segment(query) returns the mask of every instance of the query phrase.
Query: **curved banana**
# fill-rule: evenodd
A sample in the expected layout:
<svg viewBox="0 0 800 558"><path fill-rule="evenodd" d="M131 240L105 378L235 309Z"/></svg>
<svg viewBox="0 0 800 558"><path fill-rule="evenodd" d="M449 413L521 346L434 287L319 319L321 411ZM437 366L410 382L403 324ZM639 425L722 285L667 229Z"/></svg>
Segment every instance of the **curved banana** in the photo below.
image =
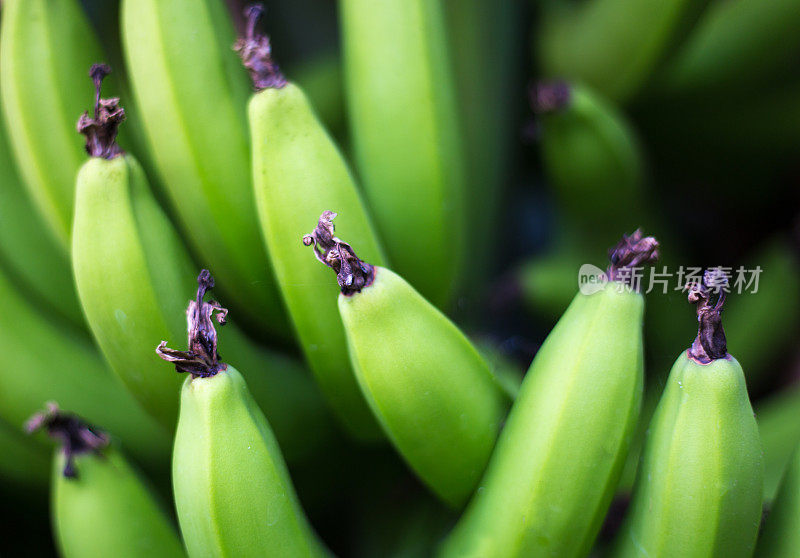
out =
<svg viewBox="0 0 800 558"><path fill-rule="evenodd" d="M457 120L458 110L440 2L423 0L342 0L341 7L346 97L358 170L362 180L365 196L390 260L395 268L424 296L440 307L448 303L460 276L465 250L466 225L463 210L466 194L464 161Z"/></svg>
<svg viewBox="0 0 800 558"><path fill-rule="evenodd" d="M16 172L7 140L4 120L0 111L0 186L0 260L10 273L18 276L32 297L37 297L46 303L51 311L58 313L78 327L83 327L85 323L81 312L67 255L50 234L41 232L48 226L33 206L28 194Z"/></svg>
<svg viewBox="0 0 800 558"><path fill-rule="evenodd" d="M480 258L484 265L472 267L470 279L464 286L472 297L480 297L485 293L486 283L498 262L493 248L498 237L501 204L505 201L515 151L516 125L514 103L509 102L522 86L523 25L519 24L524 12L523 3L516 0L446 0L442 3L447 31L449 51L452 56L460 121L464 138L466 178L465 208L467 215L470 259Z"/></svg>
<svg viewBox="0 0 800 558"><path fill-rule="evenodd" d="M641 224L630 220L640 218L643 210L644 160L640 144L631 126L613 106L589 88L564 82L541 82L532 91L532 106L539 115L539 133L543 167L560 204L569 215L587 228L608 227L610 222L625 228ZM627 221L619 221L627 216Z"/></svg>
<svg viewBox="0 0 800 558"><path fill-rule="evenodd" d="M0 28L0 91L7 125L12 132L10 138L18 168L38 209L66 253L69 245L75 182L75 176L84 159L81 142L74 132L74 119L85 107L89 97L83 84L86 68L103 57L98 41L77 0L8 0L3 3L3 16Z"/></svg>
<svg viewBox="0 0 800 558"><path fill-rule="evenodd" d="M650 425L630 508L611 555L619 557L745 558L752 555L761 518L763 475L762 453L756 424L748 396L743 372L738 362L728 353L720 315L725 297L722 290L716 302L712 304L713 291L723 286L718 270L707 270L702 283L691 286L689 300L698 304L699 333L690 349L679 356L672 369L665 389Z"/></svg>
<svg viewBox="0 0 800 558"><path fill-rule="evenodd" d="M308 522L297 498L279 447L264 416L255 403L241 374L234 368L219 360L213 314L222 322L226 311L213 302L206 302L202 299L215 282L205 269L200 275L196 301L191 301L187 312L189 329L189 350L185 352L169 349L163 341L156 350L163 359L175 363L177 371L189 373L181 391L180 413L173 456L173 481L175 501L184 542L191 557L231 556L250 557L278 556L309 557L328 555Z"/></svg>
<svg viewBox="0 0 800 558"><path fill-rule="evenodd" d="M92 558L100 556L131 558L146 556L161 558L185 556L181 542L168 517L135 469L116 448L110 445L108 435L73 415L60 411L56 405L51 403L45 412L35 415L28 424L30 430L45 429L50 436L60 442L52 467L52 513L53 527L61 556L65 558Z"/></svg>
<svg viewBox="0 0 800 558"><path fill-rule="evenodd" d="M657 258L657 241L636 231L631 237L625 236L612 253L607 282L591 294L579 293L542 345L525 377L478 490L458 525L445 541L439 556L484 558L530 556L585 557L598 533L621 472L639 413L643 381L642 328L644 297L634 288L632 270Z"/></svg>
<svg viewBox="0 0 800 558"><path fill-rule="evenodd" d="M258 92L248 103L253 151L253 179L262 232L271 256L276 277L306 359L329 403L350 433L359 439L380 438L380 430L360 391L348 359L345 334L336 304L336 287L328 278L325 270L312 260L299 240L307 227L327 206L341 208L346 229L364 242L366 254L380 264L384 263L381 249L344 159L318 120L302 90L285 79L271 59L269 38L256 34L254 28L263 8L257 5L249 9L248 36L240 40L238 48Z"/></svg>
<svg viewBox="0 0 800 558"><path fill-rule="evenodd" d="M81 302L95 338L111 366L147 410L171 431L178 416L180 378L164 374L152 349L153 339L174 338L186 330L183 316L186 288L194 282L194 265L168 219L152 195L143 172L133 157L122 153L114 141L115 129L125 116L116 99L100 99L99 90L105 69L95 65L94 72L98 103L94 116L84 115L79 126L87 137L87 148L92 155L78 174L72 254L76 281ZM294 431L298 427L315 427L327 432L316 391L307 374L285 357L274 357L252 344L232 326L224 335L230 339L231 360L249 367L261 401L293 456L308 451Z"/></svg>
<svg viewBox="0 0 800 558"><path fill-rule="evenodd" d="M164 463L170 451L170 440L165 430L148 416L104 363L83 332L70 328L28 302L23 294L7 278L4 271L0 268L0 296L4 310L0 314L0 336L2 340L4 364L0 369L0 418L12 425L20 425L47 400L58 400L93 421L102 422L113 427L125 448L146 466L156 469Z"/></svg>
<svg viewBox="0 0 800 558"><path fill-rule="evenodd" d="M20 426L14 427L4 421L0 420L0 483L16 486L22 486L23 490L44 491L48 485L50 462L48 451L31 440L25 438Z"/></svg>
<svg viewBox="0 0 800 558"><path fill-rule="evenodd" d="M401 277L388 269L366 263L357 258L350 246L335 238L331 219L337 215L327 210L322 215L314 232L303 239L308 246L313 244L316 257L336 272L341 292L337 301L353 366L362 391L388 437L412 469L437 496L452 507L461 507L474 489L488 460L508 404L507 396L485 361L460 330Z"/></svg>
<svg viewBox="0 0 800 558"><path fill-rule="evenodd" d="M566 79L587 84L613 102L624 103L636 95L657 68L677 45L684 41L709 3L709 0L599 0L580 4L565 3L548 5L539 19L535 47L538 63L546 78Z"/></svg>
<svg viewBox="0 0 800 558"><path fill-rule="evenodd" d="M794 456L791 460L780 486L776 499L773 503L756 547L756 553L759 558L792 558L800 556L800 453L795 449Z"/></svg>
<svg viewBox="0 0 800 558"><path fill-rule="evenodd" d="M181 228L201 264L215 270L221 289L242 320L254 329L288 340L287 323L263 243L259 242L259 228L252 194L245 106L250 93L246 74L231 49L235 35L222 0L124 0L121 7L123 45L133 92L152 155Z"/></svg>

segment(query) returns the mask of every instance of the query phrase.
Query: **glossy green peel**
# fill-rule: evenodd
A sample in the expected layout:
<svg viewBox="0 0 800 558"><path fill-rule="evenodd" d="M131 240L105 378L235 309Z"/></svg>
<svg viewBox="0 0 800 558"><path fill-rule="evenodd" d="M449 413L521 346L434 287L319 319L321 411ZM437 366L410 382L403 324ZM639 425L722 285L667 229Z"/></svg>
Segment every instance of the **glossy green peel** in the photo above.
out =
<svg viewBox="0 0 800 558"><path fill-rule="evenodd" d="M277 281L305 356L329 404L350 434L359 439L374 439L382 435L359 389L348 358L345 335L335 300L337 289L325 269L312 259L300 240L312 222L328 207L338 207L341 213L338 224L362 243L367 257L379 264L384 264L382 252L352 176L340 152L318 119L303 91L293 83L287 82L271 59L268 37L254 33L254 27L262 8L255 6L249 10L250 34L239 42L239 51L246 66L250 69L258 92L250 100L249 111L253 156L253 180L262 234L270 252Z"/></svg>
<svg viewBox="0 0 800 558"><path fill-rule="evenodd" d="M622 469L640 409L643 380L642 328L644 297L621 281L611 280L592 294L578 293L539 350L524 379L481 483L460 521L441 547L439 556L481 558L535 556L579 557L587 555L605 516ZM646 263L657 256L655 240L637 233L624 238L612 255L611 278L623 270Z"/></svg>
<svg viewBox="0 0 800 558"><path fill-rule="evenodd" d="M453 507L461 507L474 489L488 460L508 404L508 398L486 362L459 329L403 279L389 269L364 263L357 258L350 247L332 235L333 230L326 211L310 239L314 243L317 257L336 271L340 288L338 307L345 330L351 359L362 391L389 439L417 476L442 500Z"/></svg>

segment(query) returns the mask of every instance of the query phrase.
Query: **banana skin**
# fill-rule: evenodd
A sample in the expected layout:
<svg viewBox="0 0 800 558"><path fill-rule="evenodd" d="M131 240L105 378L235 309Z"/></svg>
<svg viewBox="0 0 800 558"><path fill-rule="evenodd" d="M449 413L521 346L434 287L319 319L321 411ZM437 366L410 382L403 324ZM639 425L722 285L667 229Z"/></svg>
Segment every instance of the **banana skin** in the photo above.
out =
<svg viewBox="0 0 800 558"><path fill-rule="evenodd" d="M173 455L173 488L181 531L190 557L235 556L247 557L282 556L313 557L327 556L327 552L317 538L308 522L297 498L279 447L267 421L253 399L241 374L233 367L219 361L212 314L224 310L203 300L206 290L214 284L207 271L200 274L197 299L189 306L189 352L170 350L163 341L157 350L164 359L175 363L177 371L190 373L182 386L180 412Z"/></svg>
<svg viewBox="0 0 800 558"><path fill-rule="evenodd" d="M117 448L111 445L107 434L87 424L76 416L59 410L56 405L50 404L45 412L36 415L27 423L30 430L45 428L49 435L61 443L53 458L51 489L52 524L60 555L65 558L91 558L101 556L172 558L185 556L178 533L142 477Z"/></svg>
<svg viewBox="0 0 800 558"><path fill-rule="evenodd" d="M316 230L303 240L314 245L316 257L336 271L340 290L338 304L353 367L361 389L387 436L418 477L444 502L455 508L462 506L474 489L488 460L508 405L507 395L483 358L459 329L401 277L387 268L370 265L358 259L351 248L333 235L332 212L326 211L320 218Z"/></svg>
<svg viewBox="0 0 800 558"><path fill-rule="evenodd" d="M666 387L651 422L629 510L611 555L615 557L647 557L726 558L749 557L753 553L762 513L763 461L757 426L747 392L743 371L738 362L728 353L720 316L725 293L712 304L712 270L707 270L703 283L691 287L689 299L698 304L699 334L691 348L680 355L671 370Z"/></svg>
<svg viewBox="0 0 800 558"><path fill-rule="evenodd" d="M623 283L625 270L652 261L657 255L657 241L638 232L622 240L612 254L612 264L607 274L610 279L597 293L577 294L540 349L526 375L491 458L485 474L469 506L440 549L438 556L479 558L533 556L577 557L587 555L602 522L622 470L640 409L643 380L642 326L644 303L643 295Z"/></svg>

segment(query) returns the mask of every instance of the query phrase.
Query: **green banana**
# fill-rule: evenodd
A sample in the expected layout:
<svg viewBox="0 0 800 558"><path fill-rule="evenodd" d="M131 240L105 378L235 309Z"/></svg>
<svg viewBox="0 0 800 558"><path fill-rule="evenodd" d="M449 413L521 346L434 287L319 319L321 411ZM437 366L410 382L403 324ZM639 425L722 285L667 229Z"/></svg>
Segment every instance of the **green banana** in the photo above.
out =
<svg viewBox="0 0 800 558"><path fill-rule="evenodd" d="M11 131L10 140L20 173L39 211L66 253L69 244L76 173L84 158L81 142L74 134L74 116L82 111L90 97L82 85L85 69L103 57L98 41L77 0L6 0L3 5L3 16L0 31L0 90L6 123Z"/></svg>
<svg viewBox="0 0 800 558"><path fill-rule="evenodd" d="M657 241L638 232L624 238L612 252L606 284L598 284L596 293L578 293L541 347L525 377L478 490L462 518L445 541L439 555L445 557L586 556L598 531L620 476L639 412L643 381L642 327L644 298L635 288L632 270L657 258Z"/></svg>
<svg viewBox="0 0 800 558"><path fill-rule="evenodd" d="M191 301L187 312L189 329L189 350L185 352L169 349L163 341L156 350L163 359L176 364L176 371L190 373L182 386L180 412L173 457L173 487L179 522L189 556L298 556L327 556L308 522L297 498L279 447L265 418L254 401L241 374L235 368L218 360L216 333L212 315L216 312L217 321L223 320L226 310L203 300L206 291L213 287L213 279L205 269L200 275L196 301Z"/></svg>
<svg viewBox="0 0 800 558"><path fill-rule="evenodd" d="M33 491L46 489L48 481L50 467L48 454L44 448L30 440L25 439L19 427L15 428L0 419L0 463L0 482L15 486L22 486L25 491L31 490Z"/></svg>
<svg viewBox="0 0 800 558"><path fill-rule="evenodd" d="M725 298L724 290L720 291L716 302L712 300L715 290L725 286L720 270L707 270L701 283L690 286L689 300L697 304L699 326L698 335L690 349L679 356L672 369L665 389L651 423L629 511L611 555L621 557L708 557L731 558L752 556L761 518L763 475L761 446L741 367L728 352L720 315Z"/></svg>
<svg viewBox="0 0 800 558"><path fill-rule="evenodd" d="M625 103L638 93L672 50L684 40L711 0L597 0L588 2L546 5L534 34L536 56L544 76L584 83L614 102Z"/></svg>
<svg viewBox="0 0 800 558"><path fill-rule="evenodd" d="M87 136L87 149L92 155L78 174L72 254L76 281L81 302L95 338L112 367L146 409L171 431L178 416L180 379L162 374L152 347L153 339L174 338L185 330L185 322L182 316L186 287L194 282L195 267L168 219L152 195L144 175L135 158L122 152L114 141L115 130L124 117L124 111L118 104L119 99L99 99L100 83L107 68L95 66L93 70L98 99L93 118L85 114L79 127ZM306 453L308 440L300 440L294 430L308 428L328 432L315 389L304 370L285 357L274 356L250 343L239 330L232 326L223 334L230 339L231 360L248 366L256 392L292 456Z"/></svg>
<svg viewBox="0 0 800 558"><path fill-rule="evenodd" d="M469 294L476 298L484 295L485 283L497 264L494 246L499 228L500 206L504 199L514 151L516 104L508 100L514 98L521 83L519 72L523 41L521 19L524 10L521 2L514 0L444 0L443 8L447 29L449 51L452 56L460 120L464 137L466 178L466 206L471 260L479 257L484 264L473 270L481 277L472 276L464 287L470 289Z"/></svg>
<svg viewBox="0 0 800 558"><path fill-rule="evenodd" d="M239 42L237 47L258 91L249 102L249 112L253 152L253 180L262 233L272 258L275 275L305 356L331 406L351 434L361 439L380 438L380 431L359 389L348 359L345 335L336 305L336 286L327 280L324 269L311 259L299 240L305 228L328 206L342 207L346 229L363 240L366 253L380 264L384 263L382 252L351 175L340 153L318 120L302 90L285 79L271 59L269 39L255 32L255 25L264 7L255 4L248 9L248 35Z"/></svg>
<svg viewBox="0 0 800 558"><path fill-rule="evenodd" d="M81 418L59 410L52 402L46 411L35 415L28 423L29 431L45 429L49 436L59 441L52 469L52 514L53 528L61 556L65 558L88 558L101 556L130 557L151 556L155 558L185 556L179 537L168 517L135 469L116 448L112 446L106 433L85 423Z"/></svg>
<svg viewBox="0 0 800 558"><path fill-rule="evenodd" d="M223 291L242 320L255 329L287 340L287 324L263 244L257 241L259 234L256 211L252 199L245 107L249 94L247 78L230 47L234 40L232 24L221 0L175 0L168 2L153 0L124 0L121 9L123 46L134 95L150 149L180 227L203 265L215 269Z"/></svg>
<svg viewBox="0 0 800 558"><path fill-rule="evenodd" d="M533 110L539 114L539 135L543 167L560 204L567 213L587 229L607 228L612 223L626 228L641 224L633 221L641 218L643 207L644 166L641 146L632 127L612 105L588 87L559 82L541 82L532 91ZM627 221L617 222L627 215Z"/></svg>
<svg viewBox="0 0 800 558"><path fill-rule="evenodd" d="M336 238L331 220L336 214L326 210L322 215L315 230L303 239L306 245L313 245L316 257L336 272L341 292L337 301L353 366L362 391L388 437L411 468L438 497L453 507L461 507L476 486L490 454L507 407L508 398L485 361L460 330L398 275L384 267L370 265L358 259L350 246Z"/></svg>
<svg viewBox="0 0 800 558"><path fill-rule="evenodd" d="M54 320L52 316L29 303L23 294L7 278L4 271L0 268L0 297L3 301L4 310L0 315L0 337L3 341L4 364L0 369L0 418L12 425L21 425L46 400L58 400L91 420L111 426L120 438L124 447L144 465L156 470L164 461L170 452L170 441L165 430L149 417L102 361L101 357L82 332Z"/></svg>
<svg viewBox="0 0 800 558"><path fill-rule="evenodd" d="M31 201L14 168L10 148L6 139L4 121L0 110L0 186L0 260L9 273L18 276L32 297L39 298L54 312L71 321L73 325L83 327L84 321L75 290L68 258L62 249L48 233L42 234L42 230L47 228Z"/></svg>
<svg viewBox="0 0 800 558"><path fill-rule="evenodd" d="M796 0L773 0L767 3L756 0L734 0L725 2L714 2L706 12L689 38L663 71L658 81L658 93L671 96L682 95L713 94L717 100L716 92L726 95L731 91L754 87L760 90L767 81L793 74L793 58L786 53L796 53L800 45L800 36L797 32L800 21L800 2Z"/></svg>
<svg viewBox="0 0 800 558"><path fill-rule="evenodd" d="M364 192L389 258L395 268L421 293L439 307L447 304L459 278L465 252L466 224L464 218L465 172L457 119L458 109L440 2L421 0L344 0L340 2L345 74L345 91L358 170L363 182Z"/></svg>
<svg viewBox="0 0 800 558"><path fill-rule="evenodd" d="M771 508L756 548L756 554L761 558L792 558L800 555L800 452L795 449L794 455L789 464L776 498Z"/></svg>

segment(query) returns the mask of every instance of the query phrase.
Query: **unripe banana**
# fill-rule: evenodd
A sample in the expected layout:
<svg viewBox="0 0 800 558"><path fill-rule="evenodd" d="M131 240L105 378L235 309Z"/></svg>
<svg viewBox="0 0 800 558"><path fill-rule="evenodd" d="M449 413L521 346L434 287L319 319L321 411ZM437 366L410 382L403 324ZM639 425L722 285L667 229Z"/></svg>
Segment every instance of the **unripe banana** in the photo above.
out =
<svg viewBox="0 0 800 558"><path fill-rule="evenodd" d="M618 557L738 558L752 556L761 517L763 476L763 462L757 427L747 393L743 372L738 362L728 352L720 316L725 297L721 290L716 301L712 302L714 290L724 287L719 270L707 270L702 283L691 285L689 299L698 304L699 333L690 349L679 356L672 369L665 389L650 425L631 505L612 554Z"/></svg>
<svg viewBox="0 0 800 558"><path fill-rule="evenodd" d="M46 450L31 440L25 438L19 426L14 427L0 420L0 482L12 486L20 486L23 490L44 491L47 487L50 468L49 457Z"/></svg>
<svg viewBox="0 0 800 558"><path fill-rule="evenodd" d="M341 5L346 97L358 170L363 182L365 196L390 260L395 268L417 289L437 306L446 305L460 274L464 255L466 230L464 217L465 179L464 161L457 122L457 106L440 2L421 0L342 0Z"/></svg>
<svg viewBox="0 0 800 558"><path fill-rule="evenodd" d="M335 237L331 219L337 215L327 210L322 215L314 232L303 239L306 244L313 245L316 258L336 271L341 292L337 301L353 366L362 391L388 437L412 469L437 496L453 507L461 507L474 489L488 460L507 407L508 399L485 361L460 330L402 278L387 268L371 265L358 259L350 247Z"/></svg>
<svg viewBox="0 0 800 558"><path fill-rule="evenodd" d="M243 557L286 556L307 557L328 555L308 522L298 500L278 445L267 421L253 399L241 374L231 366L219 361L216 336L212 315L217 312L216 319L223 322L226 310L213 303L203 302L204 294L214 285L210 274L205 270L200 274L197 297L188 308L189 350L185 352L169 349L163 341L156 351L165 359L175 363L177 371L189 373L181 391L180 413L173 456L173 481L175 501L184 542L191 557L232 556Z"/></svg>
<svg viewBox="0 0 800 558"><path fill-rule="evenodd" d="M499 227L500 207L505 198L517 135L516 104L508 100L515 98L522 83L520 74L523 49L523 3L516 0L445 0L442 4L447 27L449 50L453 60L456 89L465 148L466 182L466 204L470 260L478 258L484 263L472 268L469 282L464 286L473 297L481 297L485 292L485 280L489 278L497 264L494 247Z"/></svg>
<svg viewBox="0 0 800 558"><path fill-rule="evenodd" d="M756 555L760 558L795 558L800 555L800 452L795 449L794 456L791 460L780 486L776 499L773 503L756 547Z"/></svg>
<svg viewBox="0 0 800 558"><path fill-rule="evenodd" d="M269 41L266 36L255 34L254 27L263 7L256 5L248 9L248 36L240 40L238 48L259 92L249 102L249 111L253 153L253 179L262 232L271 256L277 281L307 360L330 404L351 434L362 439L379 438L380 431L359 389L348 359L345 334L336 304L336 287L328 278L325 270L310 258L307 250L298 240L311 222L328 206L343 207L346 229L363 240L367 256L384 264L380 247L351 175L340 153L318 120L302 90L285 79L271 59Z"/></svg>
<svg viewBox="0 0 800 558"><path fill-rule="evenodd" d="M233 29L222 0L125 0L121 6L123 46L134 94L152 155L183 233L202 264L215 270L224 293L238 311L237 316L254 328L288 340L287 324L263 244L259 240L259 229L252 194L245 106L250 93L246 75L231 48L234 41Z"/></svg>
<svg viewBox="0 0 800 558"><path fill-rule="evenodd" d="M100 100L99 91L103 68L94 67L99 102L93 119L87 113L81 120L81 128L87 136L87 147L93 156L84 164L78 176L73 244L73 262L80 299L94 336L112 367L146 409L171 431L178 416L180 379L164 374L152 349L152 340L180 336L186 327L182 316L186 287L194 282L194 265L168 219L153 197L141 168L133 157L123 153L114 142L114 130L125 116L116 99ZM306 451L295 431L299 428L317 428L326 433L324 416L320 413L318 395L305 372L285 358L273 356L250 343L239 330L232 328L224 334L230 338L231 360L250 366L257 387L260 402L267 403L268 413L293 456Z"/></svg>
<svg viewBox="0 0 800 558"><path fill-rule="evenodd" d="M47 400L59 400L93 421L102 422L113 427L125 448L144 464L156 469L168 457L170 441L165 430L146 414L104 363L83 332L72 329L28 302L24 295L7 278L0 268L0 296L4 309L0 314L0 335L4 364L0 369L0 418L12 425L20 425Z"/></svg>
<svg viewBox="0 0 800 558"><path fill-rule="evenodd" d="M0 92L13 150L21 174L37 207L66 253L69 244L76 173L84 158L81 142L74 132L74 117L84 109L90 97L83 85L84 72L92 63L103 58L97 39L77 0L8 0L3 3L3 16L0 31Z"/></svg>
<svg viewBox="0 0 800 558"><path fill-rule="evenodd" d="M532 92L533 109L540 115L539 124L540 144L543 164L550 185L567 214L587 228L607 227L611 221L626 228L637 224L632 222L620 222L612 216L629 216L629 220L641 216L643 201L644 169L643 156L639 142L631 126L613 105L587 87L560 82L544 82L537 85Z"/></svg>
<svg viewBox="0 0 800 558"><path fill-rule="evenodd" d="M535 33L537 58L545 77L570 80L587 84L612 101L623 103L635 96L657 68L674 48L684 40L707 6L709 0L600 0L576 4L568 3L546 6Z"/></svg>
<svg viewBox="0 0 800 558"><path fill-rule="evenodd" d="M657 258L657 241L638 232L624 238L612 253L607 282L592 294L579 293L544 342L529 369L499 439L480 486L465 513L442 547L440 556L487 558L527 556L556 556L564 558L586 556L599 529L619 479L639 412L643 383L642 326L644 298L631 284L632 270Z"/></svg>
<svg viewBox="0 0 800 558"><path fill-rule="evenodd" d="M800 0L773 0L767 3L756 0L733 0L728 2L716 2L706 11L689 38L662 73L658 82L658 92L665 95L727 94L731 91L739 91L749 87L762 88L766 81L795 73L793 59L786 53L796 53L800 45L800 36L797 32L800 21Z"/></svg>
<svg viewBox="0 0 800 558"><path fill-rule="evenodd" d="M10 148L7 142L4 121L0 110L0 260L10 274L18 276L21 282L31 295L44 301L51 311L58 313L80 328L84 323L74 286L69 261L66 254L50 234L41 232L47 227L36 210L14 168Z"/></svg>
<svg viewBox="0 0 800 558"><path fill-rule="evenodd" d="M115 447L109 445L110 440L107 434L87 424L76 416L61 411L52 402L45 412L35 415L28 424L30 430L42 428L62 445L56 451L52 469L52 514L53 528L61 556L65 558L92 558L102 556L133 558L145 556L156 558L185 556L181 542L167 515L136 470Z"/></svg>

